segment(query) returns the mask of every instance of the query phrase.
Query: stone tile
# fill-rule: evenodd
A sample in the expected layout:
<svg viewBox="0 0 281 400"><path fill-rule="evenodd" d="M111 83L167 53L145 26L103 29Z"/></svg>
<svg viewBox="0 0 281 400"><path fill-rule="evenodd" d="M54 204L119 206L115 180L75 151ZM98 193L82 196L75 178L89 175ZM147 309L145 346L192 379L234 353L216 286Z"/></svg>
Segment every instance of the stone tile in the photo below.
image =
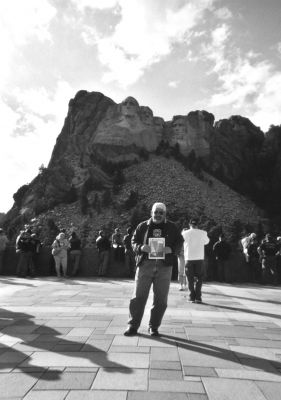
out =
<svg viewBox="0 0 281 400"><path fill-rule="evenodd" d="M193 351L185 349L179 349L179 353L181 361L184 366L194 366L201 367L202 365L205 367L230 368L241 368L240 362L236 356L231 352L217 347L201 346L195 346Z"/></svg>
<svg viewBox="0 0 281 400"><path fill-rule="evenodd" d="M54 390L50 391L46 391L42 390L43 391L37 390L31 390L24 398L24 400L63 400L65 399L67 394L68 394L68 391L62 390L57 390L59 391Z"/></svg>
<svg viewBox="0 0 281 400"><path fill-rule="evenodd" d="M254 328L248 327L234 327L232 326L228 327L219 325L215 325L216 329L218 330L219 334L225 337L244 338L261 339L265 339L265 337L261 331Z"/></svg>
<svg viewBox="0 0 281 400"><path fill-rule="evenodd" d="M165 392L129 392L128 395L127 400L186 400L188 399L186 394L182 393L177 393L169 392L163 393Z"/></svg>
<svg viewBox="0 0 281 400"><path fill-rule="evenodd" d="M22 352L28 352L41 351L45 351L53 349L56 344L56 342L31 342L33 343L26 344L22 343L18 343L11 348L14 350L16 350Z"/></svg>
<svg viewBox="0 0 281 400"><path fill-rule="evenodd" d="M271 361L278 360L278 358L276 355L280 350L281 349L265 348L252 347L240 346L230 346L230 348L236 355L239 359L249 358L260 359L265 359Z"/></svg>
<svg viewBox="0 0 281 400"><path fill-rule="evenodd" d="M97 373L98 369L97 367L68 367L63 371L68 372L92 372Z"/></svg>
<svg viewBox="0 0 281 400"><path fill-rule="evenodd" d="M128 372L123 370L115 368L117 369L100 369L97 374L96 378L92 386L92 389L115 390L147 390L148 382L148 371L145 369L134 369L129 372L131 373L125 373Z"/></svg>
<svg viewBox="0 0 281 400"><path fill-rule="evenodd" d="M185 393L200 393L204 394L205 392L204 388L201 382L187 381L182 380L184 381L173 381L173 392L176 393L180 392ZM170 392L171 390L171 381L163 380L150 380L149 383L149 391Z"/></svg>
<svg viewBox="0 0 281 400"><path fill-rule="evenodd" d="M177 348L151 348L151 360L154 361L179 361L179 354Z"/></svg>
<svg viewBox="0 0 281 400"><path fill-rule="evenodd" d="M217 329L212 327L204 327L200 328L196 327L187 327L189 328L185 328L186 334L187 332L188 337L192 336L196 337L201 336L205 336L214 337L222 336L221 333L219 333Z"/></svg>
<svg viewBox="0 0 281 400"><path fill-rule="evenodd" d="M43 367L48 366L59 367L57 366L72 367L96 367L119 368L148 368L149 362L149 355L147 354L128 353L124 354L120 353L108 353L108 354L101 352L67 352L63 353L43 352L34 352L29 360L21 364L21 366L28 366L30 362L34 365Z"/></svg>
<svg viewBox="0 0 281 400"><path fill-rule="evenodd" d="M214 368L200 367L190 367L184 366L184 375L189 376L203 376L207 377L208 376L217 377L217 374Z"/></svg>
<svg viewBox="0 0 281 400"><path fill-rule="evenodd" d="M254 382L248 381L240 381L233 379L225 379L219 378L203 377L202 381L206 390L209 400L235 400L239 399L248 400L266 400L266 398L263 394L261 390L256 386Z"/></svg>
<svg viewBox="0 0 281 400"><path fill-rule="evenodd" d="M137 336L129 337L118 335L116 335L112 342L112 346L136 346L138 345L139 337Z"/></svg>
<svg viewBox="0 0 281 400"><path fill-rule="evenodd" d="M89 337L94 331L94 329L92 328L73 328L67 333L66 337L84 336Z"/></svg>
<svg viewBox="0 0 281 400"><path fill-rule="evenodd" d="M252 339L236 338L238 346L256 347L263 348L270 348L281 349L281 341L273 340L267 340L269 339L263 340ZM281 331L280 334L281 336Z"/></svg>
<svg viewBox="0 0 281 400"><path fill-rule="evenodd" d="M150 368L153 369L160 369L165 370L163 369L174 370L180 370L182 369L181 364L180 362L172 361L157 361L159 360L153 361L153 359L150 363Z"/></svg>
<svg viewBox="0 0 281 400"><path fill-rule="evenodd" d="M245 370L246 369L241 370L221 369L216 368L216 371L218 376L223 378L227 378L245 380L266 381L277 382L281 382L281 374L277 373L273 373L261 371Z"/></svg>
<svg viewBox="0 0 281 400"><path fill-rule="evenodd" d="M150 347L130 346L117 346L114 345L110 346L109 352L119 352L128 353L126 352L133 353L150 353Z"/></svg>
<svg viewBox="0 0 281 400"><path fill-rule="evenodd" d="M64 344L60 342L56 344L55 344L52 349L53 352L76 352L81 351L83 345L85 344L81 343L74 343Z"/></svg>
<svg viewBox="0 0 281 400"><path fill-rule="evenodd" d="M32 353L31 352L21 353L23 352L14 351L11 349L1 354L0 361L0 365L5 364L18 364L29 357Z"/></svg>
<svg viewBox="0 0 281 400"><path fill-rule="evenodd" d="M189 394L188 396L188 400L209 400L208 396L204 394Z"/></svg>
<svg viewBox="0 0 281 400"><path fill-rule="evenodd" d="M74 391L70 391L65 400L127 400L127 391L116 391L104 390L98 391L100 390L96 390L84 391L76 390Z"/></svg>
<svg viewBox="0 0 281 400"><path fill-rule="evenodd" d="M266 398L268 400L280 400L281 387L281 383L265 382L256 382L256 384L262 392Z"/></svg>
<svg viewBox="0 0 281 400"><path fill-rule="evenodd" d="M65 389L63 390L78 389L90 389L96 375L96 373L84 372L64 372L59 375L53 372L48 371L41 376L39 380L36 384L33 389L36 390L60 390Z"/></svg>
<svg viewBox="0 0 281 400"><path fill-rule="evenodd" d="M31 376L21 373L10 373L8 374L4 373L0 375L0 393L1 398L23 397L33 386L36 383L37 379L36 373Z"/></svg>
<svg viewBox="0 0 281 400"><path fill-rule="evenodd" d="M262 359L247 358L241 358L240 361L243 368L251 370L259 370L267 372L275 372L275 374L277 370L274 366L274 361L272 364L270 361ZM279 364L278 364L279 366L281 365Z"/></svg>
<svg viewBox="0 0 281 400"><path fill-rule="evenodd" d="M142 336L144 337L139 337L139 340L138 345L141 346L160 347L165 347L165 348L169 347L173 347L174 345L172 341L168 342L164 342L164 340L161 341L161 336L160 338L154 337L156 338L152 338L149 336L146 337Z"/></svg>
<svg viewBox="0 0 281 400"><path fill-rule="evenodd" d="M153 369L152 369L150 371L150 379L171 380L182 380L183 378L183 376L182 371L174 370Z"/></svg>
<svg viewBox="0 0 281 400"><path fill-rule="evenodd" d="M110 340L88 340L83 346L81 350L82 352L87 351L85 352L98 351L103 351L107 352L109 349L112 341Z"/></svg>

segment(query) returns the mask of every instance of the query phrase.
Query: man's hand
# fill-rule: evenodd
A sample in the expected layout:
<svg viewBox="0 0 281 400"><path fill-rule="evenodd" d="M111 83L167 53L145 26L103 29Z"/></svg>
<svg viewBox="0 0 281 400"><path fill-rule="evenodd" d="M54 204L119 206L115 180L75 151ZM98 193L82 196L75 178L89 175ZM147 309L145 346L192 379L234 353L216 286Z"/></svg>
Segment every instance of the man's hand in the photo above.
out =
<svg viewBox="0 0 281 400"><path fill-rule="evenodd" d="M166 246L165 249L165 254L169 254L173 252L172 251L170 247Z"/></svg>
<svg viewBox="0 0 281 400"><path fill-rule="evenodd" d="M151 251L150 246L145 244L146 245L142 245L141 247L141 251L147 253L149 253Z"/></svg>

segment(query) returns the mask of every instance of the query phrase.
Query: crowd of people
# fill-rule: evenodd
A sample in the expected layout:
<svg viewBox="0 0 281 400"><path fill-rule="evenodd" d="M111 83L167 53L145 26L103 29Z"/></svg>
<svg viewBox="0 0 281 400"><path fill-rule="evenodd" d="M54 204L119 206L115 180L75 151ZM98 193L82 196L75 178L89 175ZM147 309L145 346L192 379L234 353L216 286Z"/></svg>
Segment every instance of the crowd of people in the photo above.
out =
<svg viewBox="0 0 281 400"><path fill-rule="evenodd" d="M200 289L203 279L207 277L205 252L208 258L215 262L208 262L208 269L212 271L210 280L215 280L221 282L232 283L231 263L233 248L227 241L223 234L220 234L216 242L210 242L207 233L198 228L198 221L193 218L188 227L182 230L181 234L184 239L184 243L179 254L174 258L177 260L178 272L179 290L184 290L188 288L191 292L191 298L195 298ZM239 242L238 246L244 257L244 275L248 282L263 284L281 284L281 236L275 237L269 233L262 239L258 240L256 233L251 233L244 236ZM100 230L94 244L98 251L98 276L106 276L112 259L116 262L123 263L127 272L127 277L134 277L138 263L138 255L133 247L134 229L128 226L125 236L117 226L110 237L104 230ZM54 260L56 275L61 278L78 275L82 250L81 241L76 232L72 232L70 236L66 237L66 231L61 231L52 243L52 253ZM16 239L16 251L19 255L17 269L17 275L21 277L35 277L37 268L39 255L42 244L36 232L33 232L29 226L25 226ZM3 271L3 258L9 241L3 230L0 228L0 275ZM189 271L186 275L186 265L189 260ZM193 292L191 280L196 283ZM198 270L203 271L199 277ZM209 243L208 248L204 247Z"/></svg>
<svg viewBox="0 0 281 400"><path fill-rule="evenodd" d="M212 256L215 260L216 274L217 280L221 282L228 282L228 277L232 247L221 233L216 243L211 243L206 231L199 228L198 219L192 218L189 222L189 227L181 230L166 217L166 204L157 202L152 206L150 218L138 224L135 230L128 226L125 236L121 233L120 228L116 228L110 238L101 229L95 242L98 253L98 275L103 277L107 274L110 261L113 256L115 262L120 262L125 264L128 276L134 277L134 290L129 305L129 320L124 335L129 336L136 335L140 326L151 287L153 287L153 303L151 309L148 329L151 336L159 336L158 330L167 307L168 295L175 261L177 259L179 290L189 290L189 300L194 303L202 303L202 287L205 274L205 260L206 246L211 245ZM281 236L275 237L268 233L262 240L258 240L256 233L251 233L244 236L239 242L239 247L243 255L245 267L249 281L261 284L272 284L276 285L281 283ZM81 253L81 241L76 232L72 232L68 239L65 231L61 231L56 237L51 246L57 278L75 276L79 269ZM38 262L38 257L42 244L37 234L27 226L16 238L16 251L19 255L17 273L18 277L35 276ZM0 229L0 274L3 268L3 258L8 241L3 229Z"/></svg>

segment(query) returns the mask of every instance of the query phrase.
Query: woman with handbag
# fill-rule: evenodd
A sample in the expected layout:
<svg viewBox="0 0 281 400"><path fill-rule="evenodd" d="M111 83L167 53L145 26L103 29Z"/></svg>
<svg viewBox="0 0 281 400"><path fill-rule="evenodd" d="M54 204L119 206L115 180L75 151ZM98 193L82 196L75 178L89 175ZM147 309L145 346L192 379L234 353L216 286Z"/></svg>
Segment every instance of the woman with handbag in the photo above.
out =
<svg viewBox="0 0 281 400"><path fill-rule="evenodd" d="M67 277L67 251L69 247L70 247L69 242L66 238L64 232L60 232L62 233L59 233L52 245L52 254L54 258L55 262L55 266L58 279L59 278L61 277L61 273L60 266L62 266L63 276L63 277Z"/></svg>

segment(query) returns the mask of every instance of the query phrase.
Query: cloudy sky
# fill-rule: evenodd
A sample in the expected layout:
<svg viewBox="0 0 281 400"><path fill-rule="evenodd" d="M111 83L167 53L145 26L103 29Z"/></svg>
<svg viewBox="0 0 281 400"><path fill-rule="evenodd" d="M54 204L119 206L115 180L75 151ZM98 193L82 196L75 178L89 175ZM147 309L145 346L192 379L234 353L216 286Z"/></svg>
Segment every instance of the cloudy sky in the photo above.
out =
<svg viewBox="0 0 281 400"><path fill-rule="evenodd" d="M60 132L66 115L68 102L78 90L100 91L118 103L131 94L143 105L149 106L156 116L169 120L176 114L186 114L191 110L203 109L213 113L217 120L238 114L248 117L266 132L270 124L281 125L281 0L55 0L0 0L0 46L1 52L0 79L0 127L2 143L0 147L0 167L1 187L0 212L6 212L13 204L12 194L22 185L28 183L36 176L41 165L47 166L56 138Z"/></svg>

